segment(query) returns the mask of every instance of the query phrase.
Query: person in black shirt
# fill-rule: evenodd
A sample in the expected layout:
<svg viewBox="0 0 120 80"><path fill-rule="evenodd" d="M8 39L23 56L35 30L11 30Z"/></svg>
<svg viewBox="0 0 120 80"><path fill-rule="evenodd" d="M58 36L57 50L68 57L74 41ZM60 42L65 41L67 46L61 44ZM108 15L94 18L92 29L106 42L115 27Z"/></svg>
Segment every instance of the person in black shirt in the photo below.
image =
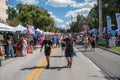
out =
<svg viewBox="0 0 120 80"><path fill-rule="evenodd" d="M45 39L44 41L43 39L42 45L40 50L41 52L44 45L45 47L44 52L46 57L47 63L48 63L46 69L48 69L49 68L50 56L51 51L52 43L49 39L48 41L48 36L46 34Z"/></svg>
<svg viewBox="0 0 120 80"><path fill-rule="evenodd" d="M65 51L66 46L65 41L65 36L62 36L60 40L61 40L61 45L62 55Z"/></svg>
<svg viewBox="0 0 120 80"><path fill-rule="evenodd" d="M65 39L66 45L65 55L66 59L68 62L67 66L71 67L72 63L72 59L73 49L73 41L71 33L70 35L69 33L68 38Z"/></svg>

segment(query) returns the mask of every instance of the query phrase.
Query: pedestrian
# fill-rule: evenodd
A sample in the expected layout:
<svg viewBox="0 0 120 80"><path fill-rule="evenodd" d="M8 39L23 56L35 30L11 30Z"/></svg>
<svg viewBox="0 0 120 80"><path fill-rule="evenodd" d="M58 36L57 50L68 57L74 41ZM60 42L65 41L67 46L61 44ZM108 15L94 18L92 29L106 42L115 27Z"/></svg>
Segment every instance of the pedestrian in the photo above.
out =
<svg viewBox="0 0 120 80"><path fill-rule="evenodd" d="M27 42L26 37L23 37L22 44L22 51L23 55L21 56L26 56L27 54Z"/></svg>
<svg viewBox="0 0 120 80"><path fill-rule="evenodd" d="M93 51L94 53L95 49L95 46L96 40L95 36L92 36L91 40L91 44L92 46L91 51Z"/></svg>
<svg viewBox="0 0 120 80"><path fill-rule="evenodd" d="M43 36L41 35L39 39L39 44L41 47L43 40Z"/></svg>
<svg viewBox="0 0 120 80"><path fill-rule="evenodd" d="M59 49L60 45L60 39L58 35L56 38L56 49L58 47Z"/></svg>
<svg viewBox="0 0 120 80"><path fill-rule="evenodd" d="M65 40L65 36L62 36L61 39L61 45L62 55L65 51L66 47Z"/></svg>
<svg viewBox="0 0 120 80"><path fill-rule="evenodd" d="M51 51L52 43L49 39L48 41L48 36L46 34L45 39L45 41L44 39L40 50L41 52L44 45L45 47L44 52L46 57L47 63L46 69L48 69L50 65L50 55Z"/></svg>
<svg viewBox="0 0 120 80"><path fill-rule="evenodd" d="M8 52L7 57L11 57L10 56L13 58L14 57L14 53L13 42L12 36L11 35L7 41L8 43Z"/></svg>
<svg viewBox="0 0 120 80"><path fill-rule="evenodd" d="M33 49L36 49L37 41L37 36L33 36Z"/></svg>
<svg viewBox="0 0 120 80"><path fill-rule="evenodd" d="M52 46L54 49L55 45L55 36L52 35L52 44L53 44Z"/></svg>
<svg viewBox="0 0 120 80"><path fill-rule="evenodd" d="M67 66L70 67L71 67L72 63L72 59L73 49L73 41L72 36L73 35L69 34L66 39L65 42L66 40L66 45L65 56L68 63Z"/></svg>
<svg viewBox="0 0 120 80"><path fill-rule="evenodd" d="M88 34L84 35L84 40L83 40L85 51L87 51L88 43L88 35L86 35Z"/></svg>

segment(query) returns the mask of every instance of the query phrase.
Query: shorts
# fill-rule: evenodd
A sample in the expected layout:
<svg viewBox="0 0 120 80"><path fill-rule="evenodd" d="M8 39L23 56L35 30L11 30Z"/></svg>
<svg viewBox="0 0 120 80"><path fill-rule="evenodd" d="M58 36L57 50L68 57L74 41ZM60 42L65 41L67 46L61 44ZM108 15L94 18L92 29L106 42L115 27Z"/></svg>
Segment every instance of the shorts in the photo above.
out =
<svg viewBox="0 0 120 80"><path fill-rule="evenodd" d="M45 56L50 56L51 50L45 50Z"/></svg>

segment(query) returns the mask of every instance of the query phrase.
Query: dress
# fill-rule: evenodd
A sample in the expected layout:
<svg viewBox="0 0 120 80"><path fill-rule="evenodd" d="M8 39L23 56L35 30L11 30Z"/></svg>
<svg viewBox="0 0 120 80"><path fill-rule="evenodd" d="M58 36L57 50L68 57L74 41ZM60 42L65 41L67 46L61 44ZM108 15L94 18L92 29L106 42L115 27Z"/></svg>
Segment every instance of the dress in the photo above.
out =
<svg viewBox="0 0 120 80"><path fill-rule="evenodd" d="M68 38L66 38L65 42L66 40L66 45L65 56L68 57L72 57L73 51L73 41Z"/></svg>
<svg viewBox="0 0 120 80"><path fill-rule="evenodd" d="M45 56L50 56L52 43L50 40L44 40L42 44L43 45L45 45L45 50L44 48Z"/></svg>
<svg viewBox="0 0 120 80"><path fill-rule="evenodd" d="M41 36L39 40L39 45L42 45L43 38Z"/></svg>

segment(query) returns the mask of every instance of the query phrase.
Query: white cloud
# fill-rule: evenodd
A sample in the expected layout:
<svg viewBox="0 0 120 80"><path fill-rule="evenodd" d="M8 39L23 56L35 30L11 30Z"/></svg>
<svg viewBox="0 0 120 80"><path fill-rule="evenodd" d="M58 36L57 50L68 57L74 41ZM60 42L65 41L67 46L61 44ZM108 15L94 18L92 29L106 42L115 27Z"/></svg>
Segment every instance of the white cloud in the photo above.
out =
<svg viewBox="0 0 120 80"><path fill-rule="evenodd" d="M53 19L54 19L56 23L63 23L63 20L59 18L58 19L55 15L54 16L52 12L49 12L49 13Z"/></svg>
<svg viewBox="0 0 120 80"><path fill-rule="evenodd" d="M97 0L85 0L82 2L78 2L80 1L76 2L76 0L49 0L45 3L48 5L55 7L66 7L70 5L70 6L74 8L78 8L81 7L81 8L85 6L92 7L94 6L92 5L97 3Z"/></svg>
<svg viewBox="0 0 120 80"><path fill-rule="evenodd" d="M76 17L78 13L86 17L91 9L94 7L94 4L97 4L96 0L84 0L84 2L79 3L73 2L73 4L71 5L73 8L77 8L77 9L72 11L68 11L65 16L66 17L72 17L70 16L75 17Z"/></svg>
<svg viewBox="0 0 120 80"><path fill-rule="evenodd" d="M35 5L39 3L39 0L17 0L17 1L22 3L25 4L30 4Z"/></svg>
<svg viewBox="0 0 120 80"><path fill-rule="evenodd" d="M74 2L72 1L74 0L49 0L45 3L48 5L50 5L54 7L66 7Z"/></svg>
<svg viewBox="0 0 120 80"><path fill-rule="evenodd" d="M72 3L71 7L76 8L82 8L86 7L90 8L94 7L94 4L97 4L97 1L94 1L86 0L83 2L79 3L73 2L73 5Z"/></svg>
<svg viewBox="0 0 120 80"><path fill-rule="evenodd" d="M70 21L63 23L58 25L59 28L65 29L69 29L69 25Z"/></svg>
<svg viewBox="0 0 120 80"><path fill-rule="evenodd" d="M91 9L89 8L81 8L83 9L79 9L72 11L70 11L66 13L65 17L71 17L71 15L74 19L77 15L78 14L80 14L86 17Z"/></svg>

